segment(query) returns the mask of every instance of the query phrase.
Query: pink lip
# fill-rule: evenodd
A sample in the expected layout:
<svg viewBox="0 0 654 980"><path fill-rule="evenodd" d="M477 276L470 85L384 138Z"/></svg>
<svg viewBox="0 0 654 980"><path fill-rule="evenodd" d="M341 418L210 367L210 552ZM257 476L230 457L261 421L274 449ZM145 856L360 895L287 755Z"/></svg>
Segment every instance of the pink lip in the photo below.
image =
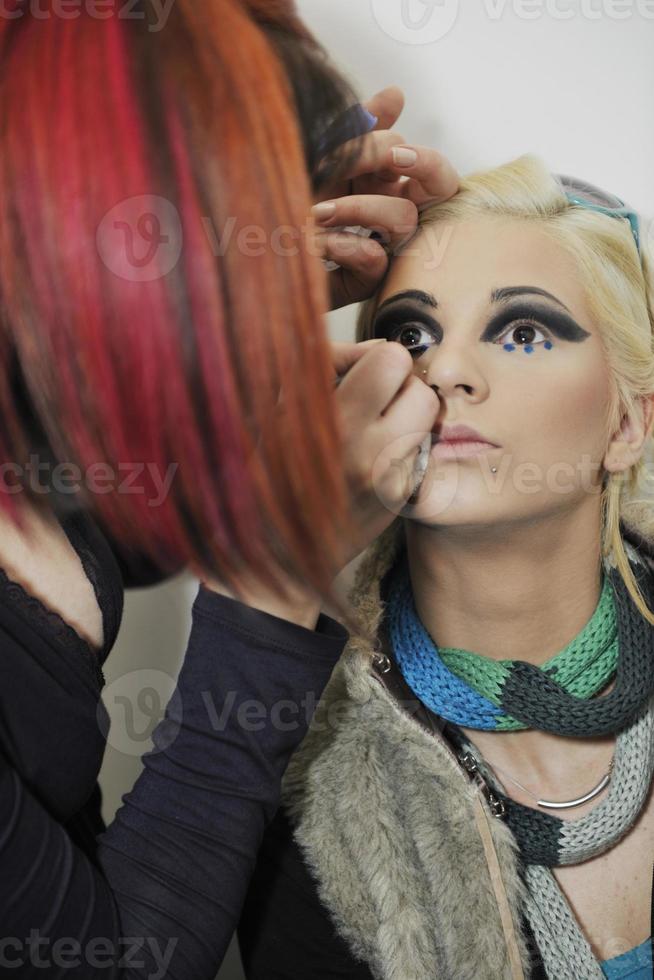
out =
<svg viewBox="0 0 654 980"><path fill-rule="evenodd" d="M438 441L432 446L431 455L438 459L464 459L479 455L497 447L485 441L463 440L456 440L452 441Z"/></svg>
<svg viewBox="0 0 654 980"><path fill-rule="evenodd" d="M436 443L449 444L456 444L470 443L483 444L491 447L498 448L496 444L469 426L462 424L443 426L440 432L434 432L433 437Z"/></svg>

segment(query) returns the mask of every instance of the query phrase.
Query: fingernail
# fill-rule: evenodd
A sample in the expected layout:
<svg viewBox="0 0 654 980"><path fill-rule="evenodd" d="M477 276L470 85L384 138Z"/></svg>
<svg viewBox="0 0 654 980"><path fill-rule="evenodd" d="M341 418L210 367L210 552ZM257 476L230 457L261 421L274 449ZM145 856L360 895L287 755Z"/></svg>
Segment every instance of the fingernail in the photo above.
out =
<svg viewBox="0 0 654 980"><path fill-rule="evenodd" d="M336 203L332 201L327 201L316 204L312 208L312 212L316 219L321 221L329 218L335 213L336 207Z"/></svg>
<svg viewBox="0 0 654 980"><path fill-rule="evenodd" d="M393 147L392 151L394 165L402 167L409 167L416 163L417 159L417 155L416 151L407 147Z"/></svg>
<svg viewBox="0 0 654 980"><path fill-rule="evenodd" d="M371 113L366 109L362 105L362 113L366 119L371 129L376 125L379 120L378 117Z"/></svg>

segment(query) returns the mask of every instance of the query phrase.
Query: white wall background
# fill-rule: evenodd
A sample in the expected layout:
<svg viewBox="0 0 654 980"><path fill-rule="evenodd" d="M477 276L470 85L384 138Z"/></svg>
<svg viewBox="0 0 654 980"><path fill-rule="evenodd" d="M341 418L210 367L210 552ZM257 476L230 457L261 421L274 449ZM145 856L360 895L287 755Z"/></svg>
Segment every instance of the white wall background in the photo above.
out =
<svg viewBox="0 0 654 980"><path fill-rule="evenodd" d="M408 102L397 127L407 141L436 147L450 157L461 172L502 163L527 151L541 155L552 171L576 174L624 197L648 218L654 214L654 0L473 0L298 0L299 10L340 67L349 76L363 99L391 83L403 87ZM123 689L128 671L145 670L155 687L160 683L163 702L182 658L190 623L190 607L197 585L183 577L161 587L129 593L119 641L107 664L107 707L115 714L112 694ZM131 787L140 769L139 755L148 748L147 740L127 746L109 743L101 776L105 800L105 819L111 820L123 794ZM330 315L329 324L333 339L352 339L354 314L348 310ZM219 975L220 980L243 980L234 943ZM115 713L117 727L125 720Z"/></svg>

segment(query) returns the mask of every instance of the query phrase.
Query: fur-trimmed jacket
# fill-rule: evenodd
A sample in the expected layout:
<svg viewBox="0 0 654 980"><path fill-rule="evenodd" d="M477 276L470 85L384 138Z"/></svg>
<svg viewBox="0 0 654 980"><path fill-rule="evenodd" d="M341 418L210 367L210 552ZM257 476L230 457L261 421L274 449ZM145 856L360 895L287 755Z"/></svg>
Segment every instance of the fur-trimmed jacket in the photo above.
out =
<svg viewBox="0 0 654 980"><path fill-rule="evenodd" d="M351 598L363 628L360 634L351 636L318 705L306 737L292 757L283 782L283 818L292 828L293 844L305 867L314 895L307 900L312 907L319 902L334 934L334 961L330 973L331 938L323 934L325 966L291 968L303 921L293 923L296 939L283 938L286 923L273 904L285 901L278 879L287 871L295 886L300 882L299 861L293 868L288 858L278 858L270 846L268 862L276 870L254 878L240 947L261 934L264 951L257 963L268 962L268 971L254 965L247 978L283 980L342 977L381 980L509 980L546 978L543 964L522 909L526 892L516 840L502 817L502 806L478 772L466 770L464 759L443 732L443 723L415 698L393 660L384 622L385 589L404 540L403 523L398 519L367 552L359 566ZM336 953L345 949L364 970L346 969ZM631 540L640 548L644 542L636 532ZM269 892L264 904L260 891Z"/></svg>

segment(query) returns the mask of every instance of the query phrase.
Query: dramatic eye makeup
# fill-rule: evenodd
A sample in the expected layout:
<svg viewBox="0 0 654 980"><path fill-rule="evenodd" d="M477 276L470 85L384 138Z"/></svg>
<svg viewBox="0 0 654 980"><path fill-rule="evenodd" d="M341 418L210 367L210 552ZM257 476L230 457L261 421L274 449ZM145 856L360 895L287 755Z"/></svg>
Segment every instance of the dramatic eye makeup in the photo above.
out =
<svg viewBox="0 0 654 980"><path fill-rule="evenodd" d="M501 306L486 325L480 337L481 341L500 344L508 351L521 350L531 354L537 348L552 349L554 338L578 344L592 336L574 320L566 306L553 295L537 287L525 286L495 290L491 295L491 302ZM439 321L429 312L438 308L437 300L430 294L417 290L408 290L393 296L382 303L374 319L372 336L400 342L409 349L413 357L417 357L431 346L442 341L443 331ZM523 300L520 296L532 295L549 299L547 303Z"/></svg>

